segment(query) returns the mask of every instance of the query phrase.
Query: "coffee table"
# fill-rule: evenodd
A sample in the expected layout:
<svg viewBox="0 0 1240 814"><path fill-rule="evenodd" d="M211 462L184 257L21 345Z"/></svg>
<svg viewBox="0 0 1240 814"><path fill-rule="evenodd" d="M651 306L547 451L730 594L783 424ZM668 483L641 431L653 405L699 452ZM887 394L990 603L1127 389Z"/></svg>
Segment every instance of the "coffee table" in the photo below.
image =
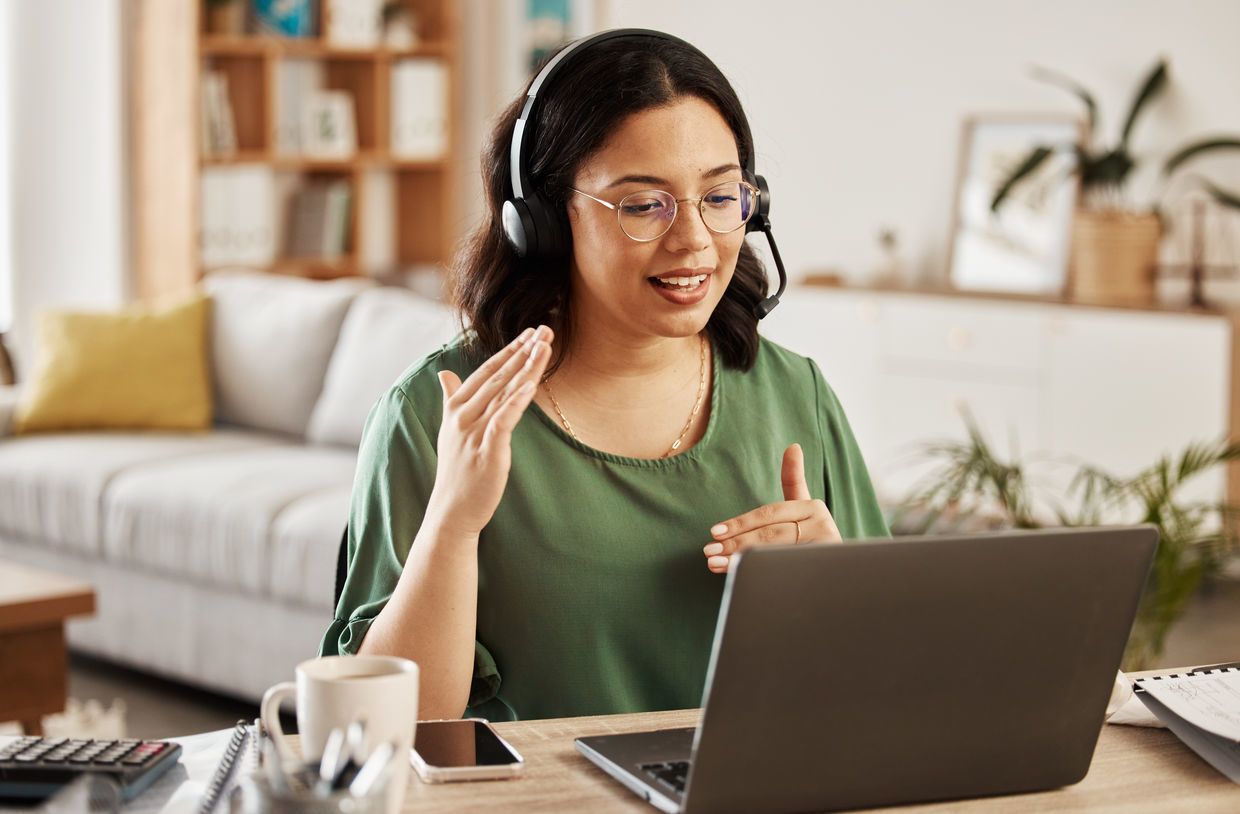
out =
<svg viewBox="0 0 1240 814"><path fill-rule="evenodd" d="M42 735L41 716L64 710L67 693L67 653L64 624L67 617L93 614L95 610L95 592L89 584L33 568L0 561L0 721L18 720L27 735Z"/></svg>

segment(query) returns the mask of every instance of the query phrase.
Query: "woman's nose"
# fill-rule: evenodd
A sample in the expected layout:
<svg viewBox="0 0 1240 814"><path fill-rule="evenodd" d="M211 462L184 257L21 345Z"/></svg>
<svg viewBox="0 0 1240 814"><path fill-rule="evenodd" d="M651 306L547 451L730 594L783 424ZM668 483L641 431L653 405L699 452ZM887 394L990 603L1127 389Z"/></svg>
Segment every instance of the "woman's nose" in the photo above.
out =
<svg viewBox="0 0 1240 814"><path fill-rule="evenodd" d="M690 249L699 251L709 246L712 234L703 221L702 214L698 206L681 202L678 207L673 223L664 239L664 246L670 250Z"/></svg>

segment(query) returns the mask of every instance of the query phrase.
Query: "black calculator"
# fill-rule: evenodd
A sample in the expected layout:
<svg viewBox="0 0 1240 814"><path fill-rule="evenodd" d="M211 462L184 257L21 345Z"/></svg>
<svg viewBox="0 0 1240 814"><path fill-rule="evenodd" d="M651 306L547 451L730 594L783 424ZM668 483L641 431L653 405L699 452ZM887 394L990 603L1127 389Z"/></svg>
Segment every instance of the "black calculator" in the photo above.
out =
<svg viewBox="0 0 1240 814"><path fill-rule="evenodd" d="M0 746L0 798L42 799L51 795L70 782L85 773L104 775L118 783L122 800L130 800L178 762L181 746L173 742L130 739L83 739L24 737Z"/></svg>

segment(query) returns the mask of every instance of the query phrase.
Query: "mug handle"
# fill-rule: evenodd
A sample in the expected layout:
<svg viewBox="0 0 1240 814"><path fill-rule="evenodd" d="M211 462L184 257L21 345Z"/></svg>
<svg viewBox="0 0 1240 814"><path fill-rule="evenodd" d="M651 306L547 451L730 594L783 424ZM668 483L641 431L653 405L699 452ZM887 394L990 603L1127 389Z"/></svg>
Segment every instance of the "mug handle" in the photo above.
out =
<svg viewBox="0 0 1240 814"><path fill-rule="evenodd" d="M287 697L296 697L296 682L286 681L272 686L265 691L260 707L260 720L283 756L292 756L292 749L288 744L280 723L279 711L281 702Z"/></svg>

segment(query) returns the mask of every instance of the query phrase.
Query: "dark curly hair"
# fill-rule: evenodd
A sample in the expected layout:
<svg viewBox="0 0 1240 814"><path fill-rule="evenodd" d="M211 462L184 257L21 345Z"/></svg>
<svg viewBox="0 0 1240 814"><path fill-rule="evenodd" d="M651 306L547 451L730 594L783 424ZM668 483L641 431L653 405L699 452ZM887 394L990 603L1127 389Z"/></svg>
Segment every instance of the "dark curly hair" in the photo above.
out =
<svg viewBox="0 0 1240 814"><path fill-rule="evenodd" d="M527 131L530 182L548 200L567 208L567 190L583 162L600 148L623 119L635 113L669 104L683 97L698 97L715 107L734 132L741 166L746 166L753 148L744 112L735 91L716 65L694 48L675 41L644 37L618 37L592 45L573 55L570 70L560 72L540 90L537 110ZM567 348L573 325L570 309L571 260L531 261L519 259L504 237L500 214L503 202L512 196L508 157L514 129L537 69L520 95L500 114L481 158L487 208L483 223L466 239L453 270L452 295L463 327L469 325L467 350L477 361L495 354L527 327L545 322ZM749 245L742 245L731 282L705 327L724 364L745 371L753 366L759 343L754 306L767 295L768 283L765 267Z"/></svg>

